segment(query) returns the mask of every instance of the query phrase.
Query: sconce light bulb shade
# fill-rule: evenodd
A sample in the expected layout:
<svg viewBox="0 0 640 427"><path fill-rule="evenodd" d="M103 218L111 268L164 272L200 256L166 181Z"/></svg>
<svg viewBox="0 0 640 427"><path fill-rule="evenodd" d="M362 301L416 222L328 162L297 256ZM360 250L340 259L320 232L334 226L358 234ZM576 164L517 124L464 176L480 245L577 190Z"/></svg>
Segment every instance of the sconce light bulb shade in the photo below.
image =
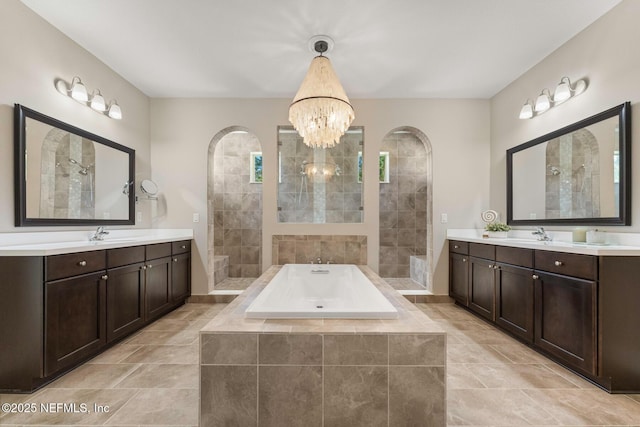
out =
<svg viewBox="0 0 640 427"><path fill-rule="evenodd" d="M533 109L530 101L527 101L523 106L520 112L519 117L521 119L529 119L533 117Z"/></svg>
<svg viewBox="0 0 640 427"><path fill-rule="evenodd" d="M93 109L100 112L105 112L106 110L106 104L104 98L100 93L98 90L97 93L92 96L90 106Z"/></svg>
<svg viewBox="0 0 640 427"><path fill-rule="evenodd" d="M537 98L535 103L534 110L535 112L540 113L547 111L551 106L550 100L548 95L546 93L542 92Z"/></svg>
<svg viewBox="0 0 640 427"><path fill-rule="evenodd" d="M122 119L122 112L118 104L115 101L110 104L108 111L108 116L114 119L118 120Z"/></svg>
<svg viewBox="0 0 640 427"><path fill-rule="evenodd" d="M556 88L553 97L553 103L557 104L561 103L567 100L572 96L571 92L570 83L563 81L561 81Z"/></svg>
<svg viewBox="0 0 640 427"><path fill-rule="evenodd" d="M575 82L573 90L573 96L576 96L582 93L586 90L587 86L587 82L583 79L582 79Z"/></svg>
<svg viewBox="0 0 640 427"><path fill-rule="evenodd" d="M88 102L88 93L86 88L79 78L75 77L73 81L71 89L71 97L76 100L80 102Z"/></svg>

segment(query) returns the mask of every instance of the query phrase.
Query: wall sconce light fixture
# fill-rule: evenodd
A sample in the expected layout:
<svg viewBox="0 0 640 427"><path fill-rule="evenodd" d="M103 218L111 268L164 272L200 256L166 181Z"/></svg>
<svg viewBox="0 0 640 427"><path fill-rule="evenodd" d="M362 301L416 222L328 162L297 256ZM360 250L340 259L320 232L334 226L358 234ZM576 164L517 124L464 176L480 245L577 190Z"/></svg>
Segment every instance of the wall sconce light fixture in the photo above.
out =
<svg viewBox="0 0 640 427"><path fill-rule="evenodd" d="M55 84L56 89L63 95L68 96L82 104L83 104L100 113L104 114L113 119L119 120L122 119L122 112L120 107L114 99L107 105L104 98L99 89L95 89L90 96L88 90L79 77L75 76L69 85L61 79L56 79Z"/></svg>
<svg viewBox="0 0 640 427"><path fill-rule="evenodd" d="M519 119L529 119L535 116L543 113L551 108L556 106L584 92L587 86L587 82L583 79L579 80L572 86L570 79L565 76L560 81L553 94L547 88L543 89L533 105L529 98L520 110Z"/></svg>

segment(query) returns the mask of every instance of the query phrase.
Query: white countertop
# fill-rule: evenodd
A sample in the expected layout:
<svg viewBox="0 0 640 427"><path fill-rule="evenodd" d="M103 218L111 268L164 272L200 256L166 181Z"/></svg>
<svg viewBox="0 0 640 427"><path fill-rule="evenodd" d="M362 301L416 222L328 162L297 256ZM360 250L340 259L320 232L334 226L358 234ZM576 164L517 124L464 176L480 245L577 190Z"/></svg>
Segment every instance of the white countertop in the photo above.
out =
<svg viewBox="0 0 640 427"><path fill-rule="evenodd" d="M110 233L101 241L90 241L89 238L94 231L78 231L27 233L0 233L0 256L44 256L125 247L185 240L191 240L193 236L193 229L134 229L112 230L106 229Z"/></svg>
<svg viewBox="0 0 640 427"><path fill-rule="evenodd" d="M538 241L532 238L531 231L525 230L514 230L509 232L509 237L505 238L482 238L482 230L470 229L447 229L447 239L471 242L523 248L559 252L601 256L640 256L640 244L634 245L625 245L612 243L599 245L582 243L575 243L567 241L555 240L554 233L565 238L570 238L571 233L563 232L550 233L554 239L549 242ZM618 240L615 234L611 233L612 240Z"/></svg>

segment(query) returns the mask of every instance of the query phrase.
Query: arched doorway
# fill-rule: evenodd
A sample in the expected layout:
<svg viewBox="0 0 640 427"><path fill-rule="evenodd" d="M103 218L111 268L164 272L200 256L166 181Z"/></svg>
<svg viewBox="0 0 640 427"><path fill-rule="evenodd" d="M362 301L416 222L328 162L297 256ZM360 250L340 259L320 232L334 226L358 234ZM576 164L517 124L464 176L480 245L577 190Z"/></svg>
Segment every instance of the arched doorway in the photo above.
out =
<svg viewBox="0 0 640 427"><path fill-rule="evenodd" d="M381 145L381 165L383 157L388 156L389 182L381 182L379 189L379 230L380 234L379 269L380 276L389 279L390 284L399 289L432 290L433 263L432 178L432 151L430 141L422 131L413 127L405 126L391 130L384 138Z"/></svg>
<svg viewBox="0 0 640 427"><path fill-rule="evenodd" d="M208 278L209 292L221 290L226 291L242 291L262 272L262 148L259 140L249 129L238 126L231 126L217 133L210 142L208 153L207 217L208 221Z"/></svg>

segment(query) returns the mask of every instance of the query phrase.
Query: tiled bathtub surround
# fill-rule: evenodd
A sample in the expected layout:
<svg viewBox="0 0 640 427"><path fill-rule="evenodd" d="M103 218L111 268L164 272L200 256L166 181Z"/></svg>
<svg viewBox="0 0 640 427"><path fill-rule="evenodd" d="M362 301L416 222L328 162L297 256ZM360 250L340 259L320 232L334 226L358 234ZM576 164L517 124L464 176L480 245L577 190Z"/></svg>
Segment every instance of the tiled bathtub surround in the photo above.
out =
<svg viewBox="0 0 640 427"><path fill-rule="evenodd" d="M413 425L444 426L446 417L445 374L445 335L436 323L399 295L366 266L360 268L399 310L399 318L391 320L291 319L285 320L245 319L244 310L281 267L274 266L205 327L200 334L201 394L200 425L213 426L239 425L246 426L382 426Z"/></svg>
<svg viewBox="0 0 640 427"><path fill-rule="evenodd" d="M323 262L331 261L333 263L367 265L367 237L355 235L273 235L272 240L272 254L273 264L280 265L291 263L305 264L320 257Z"/></svg>

